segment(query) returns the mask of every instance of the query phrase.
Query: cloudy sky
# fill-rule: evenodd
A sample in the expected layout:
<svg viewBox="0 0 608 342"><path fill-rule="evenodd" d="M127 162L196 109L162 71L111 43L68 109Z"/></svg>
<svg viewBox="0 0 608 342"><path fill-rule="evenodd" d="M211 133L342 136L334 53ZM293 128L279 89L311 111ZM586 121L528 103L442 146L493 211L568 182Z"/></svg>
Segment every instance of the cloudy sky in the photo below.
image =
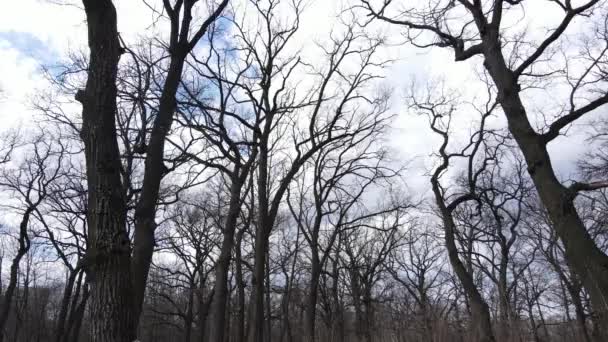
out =
<svg viewBox="0 0 608 342"><path fill-rule="evenodd" d="M42 66L60 62L70 49L80 49L86 47L86 27L84 12L79 1L67 2L44 0L21 0L6 3L0 13L0 98L0 118L3 128L28 123L34 114L29 104L36 91L46 86L40 72ZM481 66L480 59L455 64L451 50L423 50L407 46L394 46L386 49L384 53L397 60L387 72L386 84L393 90L393 111L398 114L389 141L400 159L411 161L407 177L411 180L410 186L416 191L428 189L425 171L432 167L434 159L429 156L436 145L426 119L408 112L403 99L407 87L414 79L418 83L442 77L448 85L470 96L483 89L475 72ZM336 25L339 12L348 7L348 1L311 0L302 18L302 27L298 41L304 46L325 40L331 28ZM119 30L127 44L136 42L138 36L165 33L160 27L152 27L154 15L140 0L115 1L118 12ZM563 179L572 179L575 162L582 153L590 148L585 141L584 129L571 129L568 136L560 138L550 146L554 164ZM523 13L513 20L527 28L529 35L545 36L547 27L551 27L559 12L546 1L528 1L527 13ZM399 29L379 26L375 28L388 36L392 42L400 41ZM552 100L548 95L538 91L533 100L538 103L546 103ZM459 123L464 133L469 131L465 128L471 121L463 120ZM161 0L147 0L152 5L161 6ZM580 29L575 24L574 31Z"/></svg>

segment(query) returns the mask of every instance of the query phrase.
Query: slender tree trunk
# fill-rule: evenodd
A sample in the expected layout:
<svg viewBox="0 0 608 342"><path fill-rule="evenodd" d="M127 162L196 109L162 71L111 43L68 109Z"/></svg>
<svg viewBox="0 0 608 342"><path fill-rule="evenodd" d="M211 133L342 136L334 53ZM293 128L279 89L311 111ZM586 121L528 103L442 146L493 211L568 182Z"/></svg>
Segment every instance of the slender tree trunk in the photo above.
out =
<svg viewBox="0 0 608 342"><path fill-rule="evenodd" d="M340 274L339 275L338 254L340 253L341 241L339 238L338 243L336 255L332 264L332 281L331 292L333 304L335 315L335 322L332 322L332 330L336 337L336 342L344 342L346 333L345 332L345 323L344 312L340 298L339 290L340 282L339 278Z"/></svg>
<svg viewBox="0 0 608 342"><path fill-rule="evenodd" d="M534 296L536 297L536 301L537 310L539 314L539 318L542 326L545 338L548 340L550 339L550 335L548 331L547 326L542 309L541 309L538 296Z"/></svg>
<svg viewBox="0 0 608 342"><path fill-rule="evenodd" d="M533 305L530 298L527 298L527 309L529 317L531 328L533 334L533 338L534 342L540 342L541 340L539 334L538 336L538 331L534 317L533 309Z"/></svg>
<svg viewBox="0 0 608 342"><path fill-rule="evenodd" d="M21 310L23 314L22 319L18 321L20 325L25 322L25 326L29 328L30 324L30 312L29 308L30 290L31 261L30 257L30 260L26 260L26 267L24 279L23 284L23 292L21 300ZM31 333L31 329L27 329L24 331L25 341L29 340L29 336ZM16 329L16 336L18 336L19 329ZM19 341L16 337L14 341Z"/></svg>
<svg viewBox="0 0 608 342"><path fill-rule="evenodd" d="M420 309L423 322L423 332L425 341L434 341L431 314L429 310L430 305L429 304L428 299L424 293L424 289L420 288L419 290L421 301Z"/></svg>
<svg viewBox="0 0 608 342"><path fill-rule="evenodd" d="M367 284L364 293L363 299L364 317L364 321L363 321L365 341L368 342L372 342L373 319L373 310L370 290Z"/></svg>
<svg viewBox="0 0 608 342"><path fill-rule="evenodd" d="M203 342L207 340L207 329L206 331L207 324L207 320L210 310L211 304L214 299L215 295L214 289L209 294L209 298L205 300L204 295L203 297L204 284L201 279L201 283L199 288L200 292L199 307L198 317L199 335L199 342ZM210 336L209 341L215 341Z"/></svg>
<svg viewBox="0 0 608 342"><path fill-rule="evenodd" d="M64 294L60 306L60 310L57 321L56 326L56 332L55 341L60 342L64 340L63 337L66 326L68 310L72 296L73 289L78 275L81 271L78 269L70 269L68 278L64 290Z"/></svg>
<svg viewBox="0 0 608 342"><path fill-rule="evenodd" d="M270 272L270 262L269 253L266 253L266 260L265 283L265 296L266 304L265 302L266 312L266 317L265 321L266 325L265 330L266 328L266 342L270 342L272 335L272 311L270 295L271 296Z"/></svg>
<svg viewBox="0 0 608 342"><path fill-rule="evenodd" d="M235 256L236 260L236 273L235 277L237 288L237 306L236 329L236 341L244 341L245 337L245 285L243 277L242 261L241 250L241 246L243 235L246 229L243 229L238 232L237 237Z"/></svg>
<svg viewBox="0 0 608 342"><path fill-rule="evenodd" d="M80 332L85 312L86 305L89 298L89 294L90 294L88 286L84 284L84 288L81 301L77 306L75 313L75 317L70 327L68 336L70 336L69 341L73 342L77 342L81 340L80 337Z"/></svg>
<svg viewBox="0 0 608 342"><path fill-rule="evenodd" d="M258 227L255 240L254 263L254 271L252 277L252 291L250 303L251 309L250 329L248 338L250 342L263 342L264 328L264 294L265 258L268 247L268 239L266 238L265 229ZM264 219L257 223L261 226L268 221ZM262 212L264 209L260 209Z"/></svg>
<svg viewBox="0 0 608 342"><path fill-rule="evenodd" d="M264 135L260 138L259 146L258 177L257 181L258 189L258 222L257 220L254 248L254 268L252 276L252 290L250 303L251 311L251 315L248 338L249 342L263 342L264 328L264 279L265 273L266 255L268 251L268 239L273 223L273 221L269 214L268 183L268 136ZM265 132L269 132L271 121L267 117L265 127Z"/></svg>
<svg viewBox="0 0 608 342"><path fill-rule="evenodd" d="M20 307L18 300L19 300L18 295L18 290L16 296L17 297L17 301L14 309L15 321L13 332L12 342L13 341L18 341L19 336L21 331L21 327L23 319L22 316L22 307Z"/></svg>
<svg viewBox="0 0 608 342"><path fill-rule="evenodd" d="M83 287L86 287L87 285L82 283L85 271L81 270L76 281L75 285L76 287L71 297L69 307L70 308L65 328L68 337L70 336L70 332L72 329L75 322L78 318L77 315L77 311L79 306L79 302L81 299L81 289L84 295Z"/></svg>
<svg viewBox="0 0 608 342"><path fill-rule="evenodd" d="M591 338L588 331L586 321L586 315L584 311L584 308L582 304L580 299L580 295L577 294L575 299L573 296L573 303L575 307L575 311L580 334L585 342L591 342Z"/></svg>
<svg viewBox="0 0 608 342"><path fill-rule="evenodd" d="M178 9L170 14L171 26L171 37L169 47L170 59L169 66L159 101L158 111L154 121L146 151L143 182L140 195L135 210L135 225L131 269L133 281L134 297L134 332L138 326L143 304L148 276L154 250L156 224L155 219L161 181L165 174L166 170L164 163L164 147L166 138L170 131L177 106L176 96L181 80L186 58L199 40L213 22L217 19L228 4L229 0L223 0L213 11L190 40L190 24L192 20L192 10L196 1L178 2L184 5L181 15Z"/></svg>
<svg viewBox="0 0 608 342"><path fill-rule="evenodd" d="M309 287L309 292L308 297L306 301L306 322L307 326L306 328L309 339L309 341L314 342L316 339L316 306L318 299L318 289L320 277L320 261L318 255L318 251L316 246L311 246L311 253L312 257L311 264L311 277Z"/></svg>
<svg viewBox="0 0 608 342"><path fill-rule="evenodd" d="M471 312L471 323L473 335L476 341L485 342L493 342L495 339L492 329L489 308L474 282L472 276L460 259L455 241L455 224L451 215L452 215L447 209L443 201L440 189L438 188L439 184L433 178L433 188L438 206L441 210L444 228L444 237L450 263L463 288L465 294L468 300Z"/></svg>
<svg viewBox="0 0 608 342"><path fill-rule="evenodd" d="M3 252L1 253L0 254L0 274L2 274L3 268L3 262L4 256ZM2 295L3 287L2 277L0 277L0 296Z"/></svg>
<svg viewBox="0 0 608 342"><path fill-rule="evenodd" d="M225 317L226 323L226 329L229 333L231 330L231 323L232 323L230 318L231 312L232 311L228 309L224 314L225 314L226 318ZM223 342L230 342L230 334L228 333L229 334L225 334ZM228 296L231 297L231 293L230 291Z"/></svg>
<svg viewBox="0 0 608 342"><path fill-rule="evenodd" d="M30 217L34 209L30 207L26 209L22 217L19 228L19 247L15 256L12 261L10 269L9 281L2 300L0 308L0 342L3 342L4 334L3 334L9 314L11 306L18 282L18 271L21 260L29 250L30 246L30 242L27 231Z"/></svg>
<svg viewBox="0 0 608 342"><path fill-rule="evenodd" d="M365 336L365 332L363 312L361 301L362 294L361 293L361 288L358 275L355 267L351 266L351 289L355 318L354 322L355 324L355 333L357 337L357 342L362 342Z"/></svg>
<svg viewBox="0 0 608 342"><path fill-rule="evenodd" d="M281 319L282 319L280 336L279 340L282 342L286 340L291 341L293 340L293 336L291 330L290 322L289 317L289 311L290 291L290 287L286 286L284 291L285 291L282 297L281 304L281 311L282 315ZM289 279L288 275L286 279L289 284Z"/></svg>
<svg viewBox="0 0 608 342"><path fill-rule="evenodd" d="M511 331L510 323L511 315L510 311L509 298L507 291L507 277L508 255L508 250L501 245L501 250L502 254L499 267L498 285L499 307L499 318L501 333L501 338L506 341L510 341L510 329Z"/></svg>
<svg viewBox="0 0 608 342"><path fill-rule="evenodd" d="M229 207L223 231L223 239L219 257L216 266L216 272L215 293L211 311L214 313L210 324L210 341L223 341L225 332L225 315L228 298L228 276L231 258L234 242L234 236L240 211L241 193L243 183L237 177L233 177L231 186Z"/></svg>
<svg viewBox="0 0 608 342"><path fill-rule="evenodd" d="M184 342L190 342L192 333L192 327L194 320L194 312L193 314L194 306L194 294L196 283L194 280L194 284L190 283L190 287L188 290L188 301L186 313L184 321Z"/></svg>
<svg viewBox="0 0 608 342"><path fill-rule="evenodd" d="M155 218L161 180L165 173L164 159L164 146L166 137L171 127L176 106L176 95L184 66L184 62L188 52L184 46L171 51L171 60L159 102L159 108L146 149L145 170L141 193L135 211L135 226L131 267L134 293L134 329L137 329L144 299L146 286L155 244L155 233L156 225Z"/></svg>

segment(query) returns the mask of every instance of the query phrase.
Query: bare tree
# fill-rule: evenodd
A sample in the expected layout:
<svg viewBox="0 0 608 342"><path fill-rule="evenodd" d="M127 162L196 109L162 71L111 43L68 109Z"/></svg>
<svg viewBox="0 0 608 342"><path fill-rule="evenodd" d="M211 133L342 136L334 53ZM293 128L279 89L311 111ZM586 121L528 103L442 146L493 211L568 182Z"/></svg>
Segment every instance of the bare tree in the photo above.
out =
<svg viewBox="0 0 608 342"><path fill-rule="evenodd" d="M26 155L16 168L12 168L10 163L4 164L0 174L0 186L15 199L15 203L8 202L2 206L20 217L17 236L13 237L17 240L17 250L11 262L9 281L3 296L0 308L0 341L3 341L5 327L17 285L20 262L30 249L31 245L31 226L36 216L36 212L43 203L53 192L58 190L53 183L63 176L62 171L65 146L46 142L40 134L30 143L26 144L18 150Z"/></svg>
<svg viewBox="0 0 608 342"><path fill-rule="evenodd" d="M373 71L384 63L375 61L375 53L381 44L354 31L354 27L346 26L344 35L332 38L331 46L324 48L327 67L321 70L310 67L300 58L289 52L289 45L298 29L301 10L303 6L302 2L287 3L285 7L291 10L292 20L287 24L277 21L275 14L279 9L279 1L251 2L252 9L264 24L250 32L242 23L235 22L245 54L252 57L252 70L259 70L247 82L239 86L245 95L244 103L252 104L252 113L260 118L261 124L258 141L258 156L256 164L257 207L258 215L255 234L253 288L251 296L251 320L249 340L262 342L264 333L264 288L265 262L268 251L268 241L279 211L284 196L291 182L300 171L302 166L325 146L335 142L366 134L385 124L385 97L368 98L357 91L369 85L378 77ZM293 76L302 71L310 71L313 75L311 89L301 93L295 89L298 79ZM355 109L360 100L368 106L366 114ZM346 71L347 60L357 65L354 71ZM290 138L293 142L292 146L286 145L286 134L293 132Z"/></svg>
<svg viewBox="0 0 608 342"><path fill-rule="evenodd" d="M211 26L220 16L228 4L229 0L223 0L219 3L212 6L208 17L202 22L198 28L193 28L193 9L198 0L176 0L173 6L169 0L163 0L164 9L169 17L171 29L167 49L170 55L169 65L158 104L158 108L145 149L146 157L141 191L135 210L135 226L133 246L132 264L131 268L133 273L135 316L134 316L136 328L144 296L148 271L151 263L154 246L155 216L161 181L165 173L164 160L165 140L170 131L177 104L176 96L181 79L186 59Z"/></svg>
<svg viewBox="0 0 608 342"><path fill-rule="evenodd" d="M470 201L480 202L480 196L479 185L481 177L490 164L496 159L497 147L492 147L486 136L492 135L487 128L487 121L497 105L490 96L484 108L472 108L480 114L479 127L471 136L469 142L462 148L455 152L449 152L450 132L450 124L456 111L456 103L453 94L445 93L443 89L430 87L422 96L414 92L409 98L412 108L429 117L431 130L441 137L441 145L438 152L440 164L435 168L431 176L431 183L439 217L441 218L444 231L445 245L447 249L450 263L464 290L471 310L471 330L474 339L481 341L494 341L495 337L491 324L491 318L488 305L477 286L474 279L472 269L462 261L457 244L457 221L455 217L455 211L463 204ZM459 158L464 159L467 166L464 178L464 184L461 190L455 191L441 185L441 180L452 163Z"/></svg>
<svg viewBox="0 0 608 342"><path fill-rule="evenodd" d="M340 141L323 148L311 161L312 185L305 184L309 175L305 165L301 177L296 181L299 194L296 202L292 204L289 196L292 191L288 190L287 202L294 219L310 250L310 278L306 316L309 340L315 341L316 308L318 297L318 289L321 273L327 262L340 231L357 220L362 220L392 209L380 209L380 212L364 213L362 217L356 217L356 211L362 204L362 197L376 186L378 191L389 190L387 183L384 188L380 183L389 182L398 176L399 172L391 169L386 162L386 151L377 149L373 144L382 132L377 126L365 134ZM403 208L408 206L402 204Z"/></svg>
<svg viewBox="0 0 608 342"><path fill-rule="evenodd" d="M130 342L135 339L133 289L130 268L131 253L130 242L126 227L127 203L122 191L120 154L116 137L115 115L117 111L116 98L117 94L116 85L118 62L121 52L117 28L116 10L111 0L97 2L84 0L88 24L90 56L88 77L85 90L77 93L77 99L83 104L81 136L85 146L88 193L87 217L90 241L84 261L91 286L90 314L91 320L91 337L93 341L121 341Z"/></svg>
<svg viewBox="0 0 608 342"><path fill-rule="evenodd" d="M595 309L603 322L608 322L608 267L608 256L600 250L587 232L574 204L575 197L582 191L594 190L608 185L607 181L575 182L568 187L559 181L553 168L547 148L549 143L557 138L564 129L577 120L608 102L608 95L605 90L606 54L608 50L608 32L602 0L592 0L574 3L570 1L550 1L563 15L557 25L541 41L529 39L503 25L509 15L516 16L519 9L524 11L529 1L498 0L494 1L467 0L449 1L434 1L427 7L413 5L395 9L397 1L383 0L378 7L368 0L361 0L362 6L372 17L403 27L413 45L428 47L432 46L450 48L454 51L456 61L468 60L480 55L483 59L483 65L489 74L496 89L498 101L507 120L509 129L525 158L530 176L566 250L566 257L590 294ZM539 133L532 125L531 112L522 99L522 91L526 89L520 85L553 73L560 67L544 62L572 24L577 18L592 17L594 10L600 17L590 30L593 36L583 46L579 55L566 57L565 70L565 80L571 90L565 98L563 109L553 116L559 117L549 124L545 131ZM583 62L575 68L570 61L581 57ZM462 20L449 20L455 14Z"/></svg>
<svg viewBox="0 0 608 342"><path fill-rule="evenodd" d="M414 299L416 308L411 308L415 315L417 322L421 327L422 333L419 340L433 341L436 334L434 330L439 314L438 301L441 297L436 292L446 281L446 274L443 268L444 254L439 242L439 238L434 236L432 232L422 224L414 222L405 234L401 242L406 250L402 252L400 248L391 253L386 268L394 279L405 288L406 292Z"/></svg>
<svg viewBox="0 0 608 342"><path fill-rule="evenodd" d="M148 271L151 263L154 246L155 217L161 179L166 174L164 164L164 149L165 139L169 133L177 103L176 96L186 58L228 4L228 0L224 0L211 10L209 17L192 33L193 10L196 0L177 0L173 6L169 0L162 2L169 19L171 29L167 49L170 55L170 60L150 135L143 149L146 154L142 186L135 212L135 228L132 257L128 237L125 230L126 210L126 201L122 193L120 156L116 139L115 117L117 112L116 99L117 94L116 83L119 57L125 50L120 45L116 22L116 11L111 1L96 3L84 0L89 30L89 46L91 50L87 86L77 97L83 104L83 125L82 136L86 146L85 153L87 160L87 179L89 183L89 212L89 228L92 232L92 252L88 254L88 261L95 259L94 265L103 259L105 268L100 266L93 278L92 301L94 321L100 324L92 324L93 336L110 336L99 340L120 340L131 341L135 336L144 296ZM110 316L113 308L104 313L97 311L99 299L114 297L121 308L113 309L124 314L124 319L113 319L120 325L103 331L101 327L111 321ZM99 294L97 282L109 281L103 289L107 292ZM109 220L115 227L106 227L105 218L115 216ZM114 262L106 262L111 253ZM146 130L145 119L142 129ZM103 171L106 175L97 175Z"/></svg>

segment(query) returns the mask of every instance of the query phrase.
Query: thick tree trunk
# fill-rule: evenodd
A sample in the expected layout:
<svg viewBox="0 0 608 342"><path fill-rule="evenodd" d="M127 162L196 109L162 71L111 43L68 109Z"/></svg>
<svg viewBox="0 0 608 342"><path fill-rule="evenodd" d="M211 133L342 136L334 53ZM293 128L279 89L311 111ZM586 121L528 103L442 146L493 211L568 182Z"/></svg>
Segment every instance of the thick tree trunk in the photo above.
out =
<svg viewBox="0 0 608 342"><path fill-rule="evenodd" d="M595 314L604 326L608 326L608 256L601 251L587 231L575 208L574 201L575 194L561 184L555 175L547 149L547 142L543 136L535 132L528 118L526 111L519 94L520 88L513 72L508 68L498 44L498 37L485 37L484 65L489 72L498 90L498 97L507 119L509 129L525 157L529 173L559 237L564 244L566 259L581 280L585 288L589 293ZM608 329L604 329L605 337L608 341Z"/></svg>
<svg viewBox="0 0 608 342"><path fill-rule="evenodd" d="M83 0L88 24L88 39L90 50L90 58L88 76L85 90L78 93L77 98L83 105L83 125L81 133L85 146L88 188L88 211L87 215L90 243L85 262L91 287L90 316L90 334L92 342L130 342L134 341L133 326L133 315L132 286L130 274L130 241L125 227L126 205L122 189L120 169L121 163L116 134L115 117L117 109L116 104L116 79L119 57L121 53L118 36L116 10L110 0Z"/></svg>

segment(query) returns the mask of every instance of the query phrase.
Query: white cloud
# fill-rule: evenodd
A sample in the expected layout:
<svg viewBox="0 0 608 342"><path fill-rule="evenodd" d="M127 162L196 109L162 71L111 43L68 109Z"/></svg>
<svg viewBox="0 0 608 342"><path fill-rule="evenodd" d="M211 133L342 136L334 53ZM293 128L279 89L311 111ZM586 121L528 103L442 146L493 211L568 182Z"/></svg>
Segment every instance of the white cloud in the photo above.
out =
<svg viewBox="0 0 608 342"><path fill-rule="evenodd" d="M454 62L452 51L439 49L423 50L406 45L388 48L385 52L390 58L395 57L399 60L388 70L386 82L395 90L394 110L398 115L392 134L393 146L401 150L400 155L404 158L420 157L423 161L418 161L411 172L425 183L424 173L430 164L428 157L435 147L434 140L425 119L412 116L403 105L403 91L413 77L423 80L443 76L448 85L457 88L470 96L484 87L477 81L474 72L482 67L479 59L469 62ZM61 58L70 49L86 48L86 31L85 18L80 1L73 0L66 5L58 5L54 2L38 0L22 0L6 3L0 14L0 32L11 32L26 33L40 40L53 58ZM29 105L29 96L44 84L39 72L40 61L25 51L16 48L4 35L5 39L0 39L0 72L3 76L0 85L6 91L0 103L0 117L4 123L24 121L33 114ZM338 15L353 2L312 0L302 16L302 27L295 40L304 48L316 42L326 40L331 29L338 24ZM140 35L162 35L167 33L167 24L162 22L155 28L151 27L156 16L141 0L115 1L118 12L119 30L127 43L133 44ZM577 157L588 147L583 141L584 135L578 134L552 144L550 149L556 166L562 173L569 174ZM560 12L532 2L530 10L507 24L515 28L528 27L529 34L542 37L546 32L542 27L554 27L557 15L534 15L538 13ZM401 28L378 25L373 28L383 32L393 41L401 39ZM160 9L161 1L149 1ZM242 5L242 1L234 5L237 9Z"/></svg>

